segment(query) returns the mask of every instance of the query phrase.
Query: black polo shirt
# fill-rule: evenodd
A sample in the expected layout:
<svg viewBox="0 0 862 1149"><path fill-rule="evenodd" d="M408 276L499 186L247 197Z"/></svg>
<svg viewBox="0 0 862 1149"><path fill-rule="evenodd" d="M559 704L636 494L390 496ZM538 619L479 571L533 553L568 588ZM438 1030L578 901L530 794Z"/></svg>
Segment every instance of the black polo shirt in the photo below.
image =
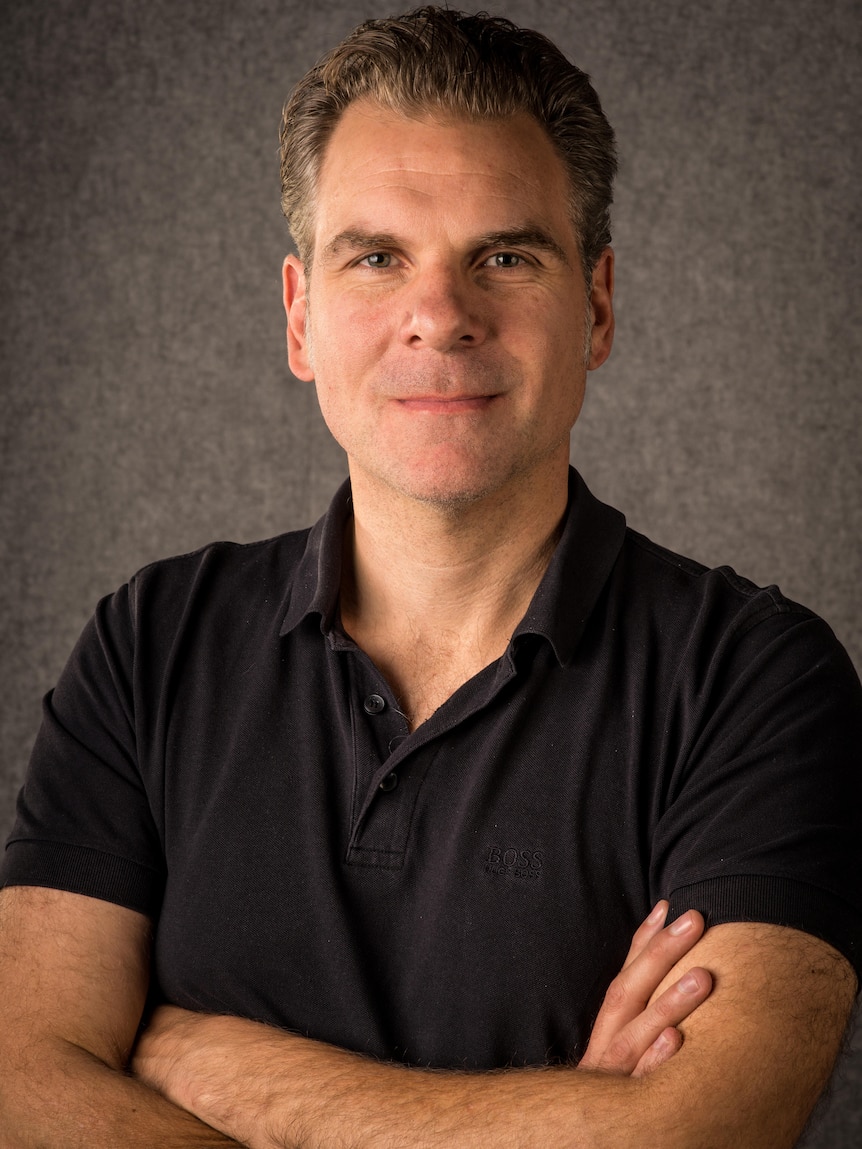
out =
<svg viewBox="0 0 862 1149"><path fill-rule="evenodd" d="M595 500L573 472L567 523L551 564L505 654L469 681L412 734L384 677L339 627L337 607L343 527L351 506L346 486L315 528L250 545L220 544L149 566L99 606L50 696L0 877L4 883L56 886L139 909L155 919L154 975L161 994L183 1007L243 1014L360 1051L411 1063L482 1068L567 1058L583 1048L607 983L621 965L634 929L658 897L671 896L675 912L697 906L711 921L754 920L792 925L824 938L862 965L862 786L859 767L862 703L857 675L826 624L773 589L758 589L728 569L708 570L627 530L622 515Z"/></svg>

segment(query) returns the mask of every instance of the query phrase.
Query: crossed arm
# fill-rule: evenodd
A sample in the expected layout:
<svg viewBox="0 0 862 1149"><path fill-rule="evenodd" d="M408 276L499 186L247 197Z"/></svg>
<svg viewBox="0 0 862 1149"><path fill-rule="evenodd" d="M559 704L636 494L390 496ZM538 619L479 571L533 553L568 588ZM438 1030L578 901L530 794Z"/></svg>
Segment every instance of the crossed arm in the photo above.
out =
<svg viewBox="0 0 862 1149"><path fill-rule="evenodd" d="M391 1149L510 1145L638 1149L660 1138L665 1147L792 1146L832 1068L855 994L855 979L846 961L822 941L779 927L728 924L702 935L702 921L692 913L688 932L662 928L662 912L638 930L625 968L610 987L585 1056L578 1067L467 1074L414 1070L375 1061L241 1019L200 1015L169 1008L159 1011L134 1052L134 1075L127 1072L146 995L150 926L139 914L91 899L41 889L17 888L0 891L0 1124L2 1149L36 1145L72 1149L246 1145L256 1149Z"/></svg>

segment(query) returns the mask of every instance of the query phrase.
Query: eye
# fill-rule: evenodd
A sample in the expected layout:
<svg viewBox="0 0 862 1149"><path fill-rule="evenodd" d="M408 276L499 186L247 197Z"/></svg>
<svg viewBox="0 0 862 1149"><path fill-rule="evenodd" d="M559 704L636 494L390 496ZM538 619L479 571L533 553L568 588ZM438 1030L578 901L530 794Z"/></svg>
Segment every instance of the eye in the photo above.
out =
<svg viewBox="0 0 862 1149"><path fill-rule="evenodd" d="M485 266L490 266L503 269L513 269L522 266L525 261L523 257L515 253L505 251L503 252L498 252L485 261Z"/></svg>
<svg viewBox="0 0 862 1149"><path fill-rule="evenodd" d="M392 257L389 253L383 252L372 252L361 259L359 263L375 269L384 269L390 267L392 263Z"/></svg>

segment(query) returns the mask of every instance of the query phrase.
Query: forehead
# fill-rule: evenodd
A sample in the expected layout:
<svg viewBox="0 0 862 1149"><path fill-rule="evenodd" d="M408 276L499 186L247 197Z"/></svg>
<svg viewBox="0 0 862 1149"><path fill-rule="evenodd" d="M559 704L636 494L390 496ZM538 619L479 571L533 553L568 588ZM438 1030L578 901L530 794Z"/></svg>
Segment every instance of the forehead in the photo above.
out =
<svg viewBox="0 0 862 1149"><path fill-rule="evenodd" d="M527 112L496 120L469 120L429 114L405 115L367 99L350 104L337 124L326 149L317 184L315 246L347 223L382 228L381 216L396 214L435 222L460 220L465 226L482 221L482 229L516 226L537 218L555 230L569 226L569 188L564 166L544 128Z"/></svg>

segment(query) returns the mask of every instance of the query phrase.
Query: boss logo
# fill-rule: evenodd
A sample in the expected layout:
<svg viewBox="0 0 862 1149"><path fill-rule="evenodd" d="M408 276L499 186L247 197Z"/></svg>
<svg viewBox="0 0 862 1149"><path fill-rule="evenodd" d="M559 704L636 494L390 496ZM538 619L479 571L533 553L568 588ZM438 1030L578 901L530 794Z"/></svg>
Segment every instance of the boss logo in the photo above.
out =
<svg viewBox="0 0 862 1149"><path fill-rule="evenodd" d="M528 879L536 879L541 877L544 855L543 850L518 849L511 847L507 848L492 846L488 851L485 867L486 872Z"/></svg>

